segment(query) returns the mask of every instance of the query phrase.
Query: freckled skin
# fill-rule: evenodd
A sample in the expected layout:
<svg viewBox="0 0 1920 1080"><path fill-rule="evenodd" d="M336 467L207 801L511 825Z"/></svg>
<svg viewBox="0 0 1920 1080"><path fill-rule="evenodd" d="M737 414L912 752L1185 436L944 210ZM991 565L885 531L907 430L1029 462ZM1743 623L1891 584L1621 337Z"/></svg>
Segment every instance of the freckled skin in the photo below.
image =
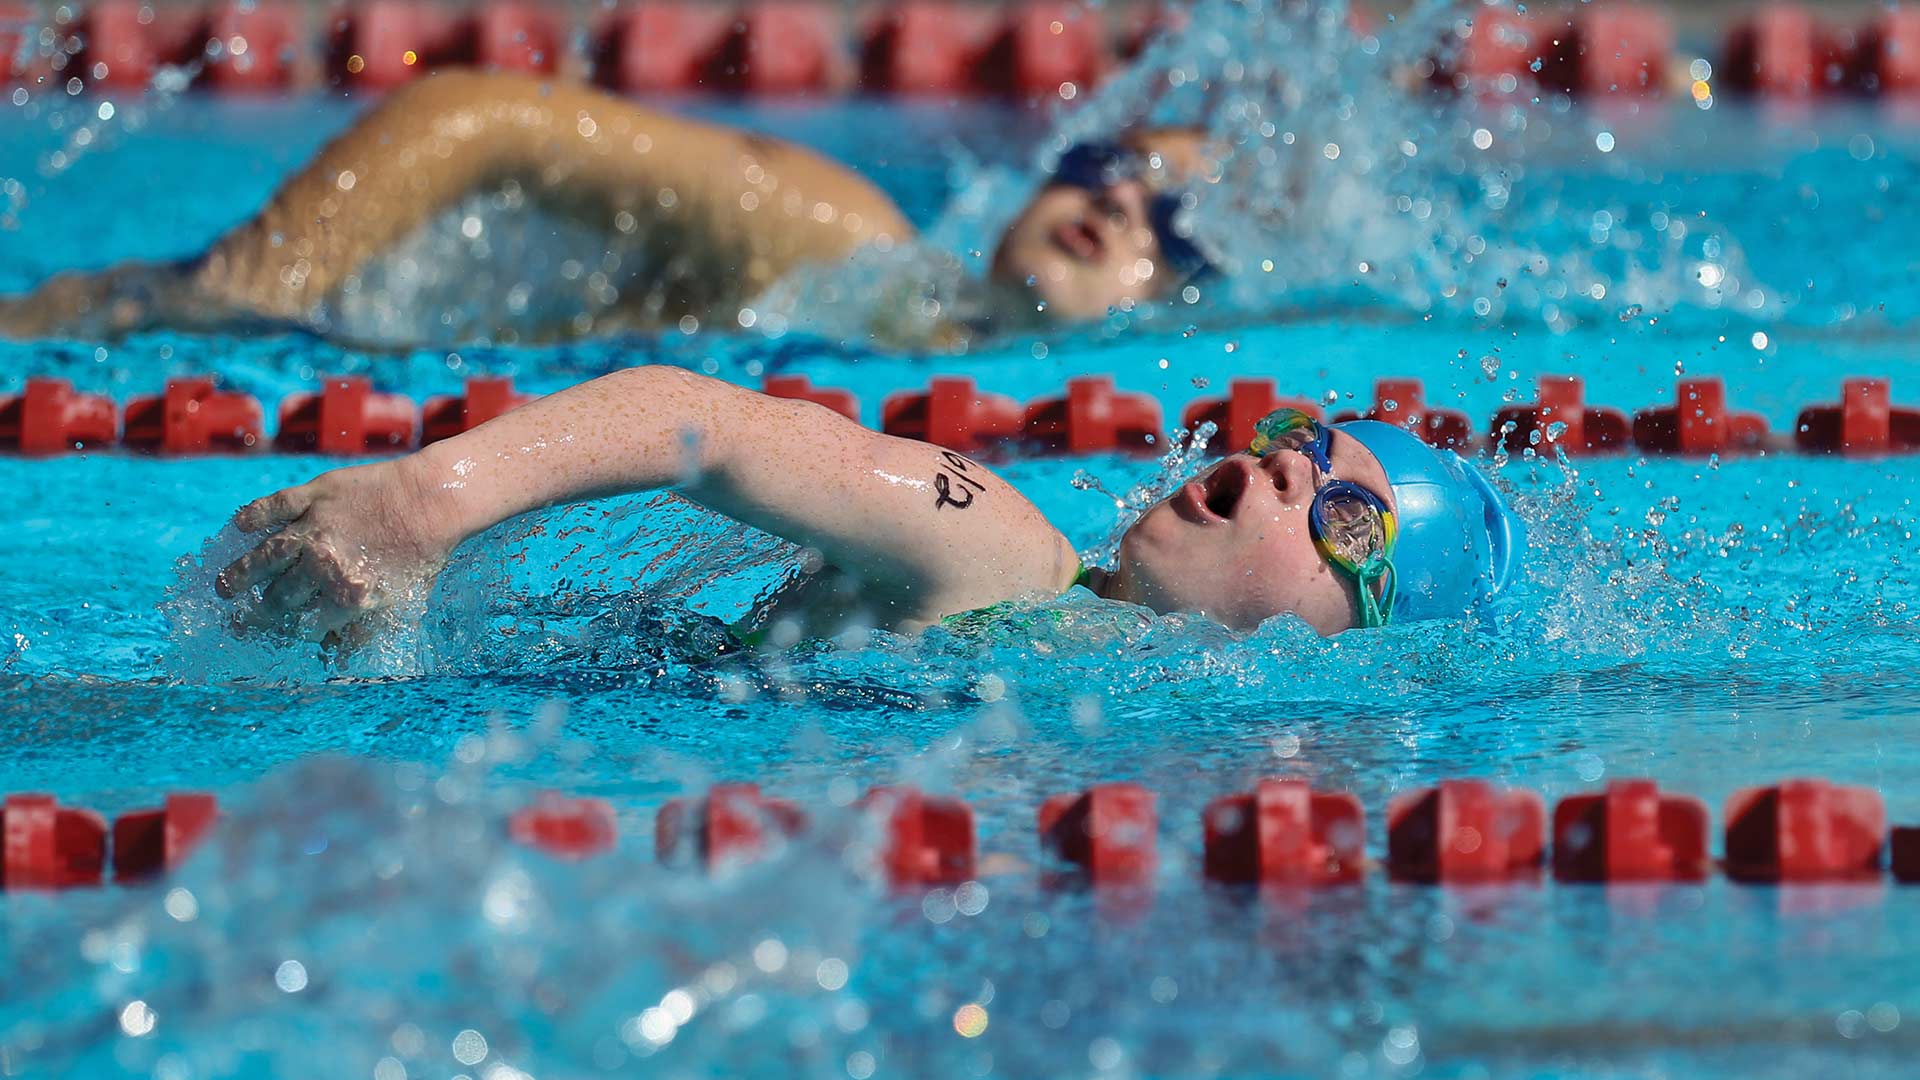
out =
<svg viewBox="0 0 1920 1080"><path fill-rule="evenodd" d="M738 521L816 549L829 569L859 583L861 601L880 625L909 629L1004 599L1054 597L1071 585L1078 563L1072 546L1024 497L979 465L972 467L983 488L965 511L936 510L932 479L952 466L939 447L871 432L818 405L766 396L675 368L647 367L618 372L539 400L406 458L337 470L243 507L235 523L248 532L286 525L223 572L218 588L228 596L269 581L269 597L247 616L252 625L286 630L302 609L318 610L315 635L342 630L389 599L430 579L461 540L515 514L543 506L664 486Z"/></svg>
<svg viewBox="0 0 1920 1080"><path fill-rule="evenodd" d="M673 327L684 317L730 326L742 306L801 264L838 262L865 245L886 248L912 240L914 230L888 196L852 170L790 143L659 112L585 86L508 73L436 72L394 92L284 184L261 211L198 258L178 265L128 264L102 272L60 274L25 296L0 299L0 337L117 334L157 325L206 328L268 322L304 324L346 281L433 216L472 193L514 183L545 211L636 240L661 270L656 288L639 289L589 328L598 332ZM1085 212L1088 195L1049 188L1008 232L994 272L1018 294L1033 275L1054 319L1089 319L1166 287L1167 276L1140 278L1133 264L1157 257L1142 214L1137 182L1102 200L1101 220L1121 238L1099 259L1065 257L1044 238L1065 213ZM1199 168L1198 138L1188 132L1143 132L1140 143L1164 154L1173 172Z"/></svg>
<svg viewBox="0 0 1920 1080"><path fill-rule="evenodd" d="M364 616L429 583L461 540L515 515L541 506L665 487L720 513L818 552L824 607L904 631L1002 601L1051 598L1069 589L1079 567L1073 546L1026 498L978 463L926 443L875 433L812 403L773 398L676 368L646 367L623 370L544 398L406 457L333 471L251 503L236 514L236 527L264 538L219 575L218 591L243 598L236 626L351 642ZM1354 593L1331 575L1304 538L1312 471L1298 454L1281 453L1254 467L1241 455L1221 467L1253 468L1269 481L1249 493L1232 521L1202 526L1168 518L1166 503L1149 512L1124 539L1118 570L1093 582L1102 593L1164 610L1198 611L1233 626L1249 626L1282 610L1295 610L1325 634L1353 625ZM1384 489L1378 467L1358 444L1339 436L1335 448L1336 472ZM811 632L832 633L830 618L807 619Z"/></svg>

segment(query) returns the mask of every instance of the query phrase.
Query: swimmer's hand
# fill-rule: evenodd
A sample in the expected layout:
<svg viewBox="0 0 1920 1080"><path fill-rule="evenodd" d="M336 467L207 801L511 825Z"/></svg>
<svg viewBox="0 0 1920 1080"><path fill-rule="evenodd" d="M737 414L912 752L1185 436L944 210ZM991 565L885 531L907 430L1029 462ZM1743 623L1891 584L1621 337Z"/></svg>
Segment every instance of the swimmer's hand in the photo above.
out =
<svg viewBox="0 0 1920 1080"><path fill-rule="evenodd" d="M220 572L214 585L220 596L238 601L231 628L237 636L256 631L350 648L364 636L359 625L367 615L428 588L463 534L446 527L445 515L437 511L434 485L425 481L416 457L333 470L308 482L256 500L235 513L232 524L243 533L266 533L259 543Z"/></svg>

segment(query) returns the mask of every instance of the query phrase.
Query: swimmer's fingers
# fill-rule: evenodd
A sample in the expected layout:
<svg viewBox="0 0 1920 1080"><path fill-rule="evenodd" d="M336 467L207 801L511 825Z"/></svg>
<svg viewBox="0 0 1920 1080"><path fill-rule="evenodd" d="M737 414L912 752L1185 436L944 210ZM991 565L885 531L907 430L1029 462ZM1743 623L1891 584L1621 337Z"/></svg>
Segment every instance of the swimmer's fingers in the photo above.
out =
<svg viewBox="0 0 1920 1080"><path fill-rule="evenodd" d="M320 641L323 654L332 662L338 662L363 648L373 640L376 634L364 621L351 623L327 633Z"/></svg>
<svg viewBox="0 0 1920 1080"><path fill-rule="evenodd" d="M270 536L220 571L215 580L215 591L223 598L232 599L258 584L272 580L295 562L305 545L304 539L283 532Z"/></svg>
<svg viewBox="0 0 1920 1080"><path fill-rule="evenodd" d="M314 580L304 560L296 563L266 587L258 603L235 615L233 629L237 636L249 629L263 629L289 637L296 636L296 629L304 612L311 608L321 589L320 583Z"/></svg>
<svg viewBox="0 0 1920 1080"><path fill-rule="evenodd" d="M302 485L279 491L249 503L236 512L233 519L234 526L241 531L250 533L280 526L295 520L305 513L312 500L311 485Z"/></svg>

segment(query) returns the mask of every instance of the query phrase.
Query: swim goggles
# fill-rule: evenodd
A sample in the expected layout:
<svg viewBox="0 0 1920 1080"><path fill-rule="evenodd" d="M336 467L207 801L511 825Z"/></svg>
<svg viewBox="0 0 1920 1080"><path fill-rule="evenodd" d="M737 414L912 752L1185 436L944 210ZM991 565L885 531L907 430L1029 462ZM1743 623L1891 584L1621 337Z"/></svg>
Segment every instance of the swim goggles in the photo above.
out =
<svg viewBox="0 0 1920 1080"><path fill-rule="evenodd" d="M1049 183L1098 193L1128 180L1153 178L1156 171L1145 155L1117 144L1101 142L1079 143L1061 155ZM1157 239L1162 259L1179 283L1212 271L1212 262L1191 238L1189 229L1175 221L1177 215L1194 207L1195 199L1190 191L1169 189L1162 190L1149 182L1148 225Z"/></svg>
<svg viewBox="0 0 1920 1080"><path fill-rule="evenodd" d="M1311 537L1321 556L1356 580L1363 627L1386 626L1393 605L1395 574L1392 559L1399 531L1393 511L1377 495L1357 483L1331 478L1330 429L1299 409L1281 408L1259 421L1248 452L1259 458L1287 449L1307 456L1325 482L1317 485L1308 520ZM1374 582L1380 582L1380 598L1374 597Z"/></svg>

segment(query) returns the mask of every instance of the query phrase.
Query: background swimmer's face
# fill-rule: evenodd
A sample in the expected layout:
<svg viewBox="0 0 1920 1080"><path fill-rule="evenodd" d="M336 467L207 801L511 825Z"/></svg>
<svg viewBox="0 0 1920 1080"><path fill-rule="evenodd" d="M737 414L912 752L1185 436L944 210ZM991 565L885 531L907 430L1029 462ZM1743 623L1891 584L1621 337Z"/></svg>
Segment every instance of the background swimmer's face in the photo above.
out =
<svg viewBox="0 0 1920 1080"><path fill-rule="evenodd" d="M998 281L1028 289L1053 318L1074 321L1102 318L1109 309L1153 298L1170 283L1171 274L1160 272L1160 250L1148 216L1150 194L1144 182L1128 179L1096 191L1056 184L1043 189L1006 231L995 255L992 273Z"/></svg>
<svg viewBox="0 0 1920 1080"><path fill-rule="evenodd" d="M1235 629L1249 629L1281 612L1293 612L1325 636L1357 625L1358 599L1353 579L1331 566L1313 546L1307 516L1314 496L1315 469L1309 459L1296 451L1281 451L1260 459L1244 453L1232 455L1151 509L1124 535L1109 595L1164 611L1197 612ZM1393 506L1388 479L1373 455L1354 439L1335 431L1329 448L1334 477L1359 483Z"/></svg>

